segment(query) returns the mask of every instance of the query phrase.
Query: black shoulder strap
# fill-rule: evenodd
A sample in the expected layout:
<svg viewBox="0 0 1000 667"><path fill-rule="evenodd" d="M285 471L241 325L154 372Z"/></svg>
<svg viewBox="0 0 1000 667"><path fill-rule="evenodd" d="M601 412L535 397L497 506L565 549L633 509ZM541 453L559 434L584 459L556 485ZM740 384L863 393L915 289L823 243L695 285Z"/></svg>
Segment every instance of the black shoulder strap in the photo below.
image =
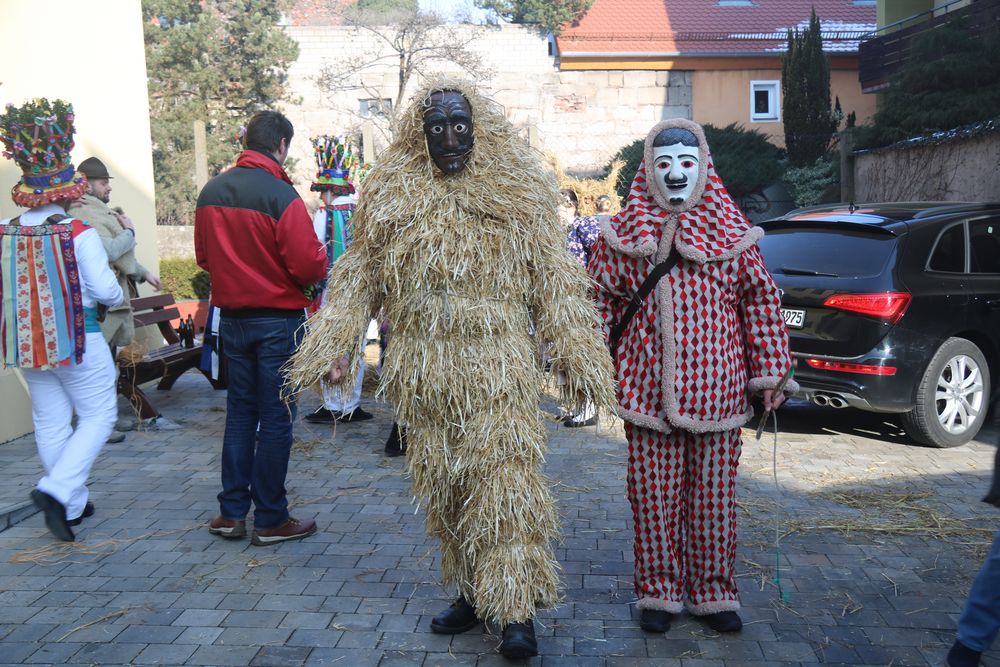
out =
<svg viewBox="0 0 1000 667"><path fill-rule="evenodd" d="M672 246L667 258L662 262L656 265L630 300L620 319L611 327L609 335L609 346L611 353L615 357L620 339L631 320L635 315L642 303L662 277L666 275L680 259L676 249Z"/></svg>
<svg viewBox="0 0 1000 667"><path fill-rule="evenodd" d="M71 219L71 216L64 213L57 213L50 216L45 220L45 224L55 224L63 221L67 219Z"/></svg>

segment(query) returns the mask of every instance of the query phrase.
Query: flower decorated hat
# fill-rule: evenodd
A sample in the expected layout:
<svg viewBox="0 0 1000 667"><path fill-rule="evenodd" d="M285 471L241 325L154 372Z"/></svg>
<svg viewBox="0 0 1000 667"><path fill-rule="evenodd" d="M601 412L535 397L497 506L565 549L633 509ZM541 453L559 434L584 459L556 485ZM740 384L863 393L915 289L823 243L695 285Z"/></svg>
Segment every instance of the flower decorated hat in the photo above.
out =
<svg viewBox="0 0 1000 667"><path fill-rule="evenodd" d="M87 177L73 167L70 154L74 146L74 117L72 105L60 100L52 101L41 98L27 102L19 107L9 105L0 116L0 140L4 145L3 156L15 161L22 168L23 178L12 188L12 199L18 206L32 208L63 199L74 200L86 193Z"/></svg>
<svg viewBox="0 0 1000 667"><path fill-rule="evenodd" d="M310 187L312 191L322 192L329 191L339 195L353 194L355 190L351 173L356 161L350 141L343 137L331 137L325 135L312 139L318 168L315 180Z"/></svg>

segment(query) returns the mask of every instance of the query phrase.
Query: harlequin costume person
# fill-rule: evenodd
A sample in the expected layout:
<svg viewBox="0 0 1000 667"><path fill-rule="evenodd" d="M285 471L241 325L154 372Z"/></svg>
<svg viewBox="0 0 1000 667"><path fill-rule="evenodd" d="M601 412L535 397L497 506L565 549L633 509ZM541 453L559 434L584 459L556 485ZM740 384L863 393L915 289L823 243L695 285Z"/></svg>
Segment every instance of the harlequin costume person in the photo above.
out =
<svg viewBox="0 0 1000 667"><path fill-rule="evenodd" d="M402 118L396 138L370 173L354 220L354 244L333 267L328 280L341 286L340 299L329 299L310 320L303 344L293 359L290 381L293 390L314 383L326 373L350 386L359 360L357 334L381 307L392 327L393 340L385 355L380 390L394 402L399 421L406 424L407 456L415 496L424 502L428 531L440 539L443 581L458 588L459 600L430 623L435 633L460 633L488 620L503 628L502 654L513 659L538 653L532 622L537 607L549 607L558 601L558 579L550 541L557 536L557 518L548 482L541 472L546 434L537 403L543 380L528 322L533 319L540 337L552 342L554 370L564 372L569 381L560 387L565 402L577 408L589 398L604 410L613 404L609 361L599 335L585 272L565 250L565 230L557 223L555 184L538 157L505 120L502 110L465 82L444 80L425 86Z"/></svg>
<svg viewBox="0 0 1000 667"><path fill-rule="evenodd" d="M342 137L324 136L312 139L318 167L317 175L310 189L320 193L323 205L316 211L313 220L314 231L325 247L329 267L342 256L351 242L352 232L351 219L354 213L355 205L352 172L356 162L350 142ZM359 407L365 367L362 362L358 367L356 380L352 394L346 394L339 388L322 382L323 405L304 419L311 423L351 422L371 419L373 415ZM337 284L331 284L324 278L316 287L316 307L329 298L338 298Z"/></svg>
<svg viewBox="0 0 1000 667"><path fill-rule="evenodd" d="M655 265L676 253L676 263L644 300L613 351L618 382L618 413L624 420L629 452L628 493L635 522L635 584L643 629L656 632L668 631L672 615L686 608L718 632L731 632L742 626L735 574L735 485L741 445L740 428L753 414L748 398L762 392L766 408L776 408L784 398L773 393L791 362L777 288L764 266L757 243L763 232L750 224L732 200L715 171L701 126L686 120L669 120L656 125L646 138L644 158L636 173L625 209L605 224L588 268L597 285L598 307L608 334Z"/></svg>
<svg viewBox="0 0 1000 667"><path fill-rule="evenodd" d="M20 368L30 393L36 444L45 473L30 495L34 504L43 512L47 528L61 541L75 541L73 527L95 512L86 484L90 470L117 419L115 367L98 321L97 304L114 307L125 300L96 229L66 214L67 207L86 192L87 178L70 163L74 129L72 105L40 99L16 108L10 105L0 117L0 137L6 149L3 156L17 161L24 175L11 191L14 204L29 209L14 218L0 220L0 337L3 367Z"/></svg>

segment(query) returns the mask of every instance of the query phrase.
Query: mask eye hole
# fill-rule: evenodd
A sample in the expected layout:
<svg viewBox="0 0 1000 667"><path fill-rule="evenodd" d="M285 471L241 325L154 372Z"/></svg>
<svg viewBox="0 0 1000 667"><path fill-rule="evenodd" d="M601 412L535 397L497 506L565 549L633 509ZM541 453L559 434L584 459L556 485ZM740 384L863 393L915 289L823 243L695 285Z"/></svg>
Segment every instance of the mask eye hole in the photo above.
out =
<svg viewBox="0 0 1000 667"><path fill-rule="evenodd" d="M665 170L670 168L670 162L666 160L661 160L656 164L656 168L659 169L663 169Z"/></svg>
<svg viewBox="0 0 1000 667"><path fill-rule="evenodd" d="M464 134L469 130L468 126L464 123L458 123L453 127L457 133Z"/></svg>
<svg viewBox="0 0 1000 667"><path fill-rule="evenodd" d="M681 163L682 168L688 169L692 168L695 166L695 162L691 160L686 160Z"/></svg>
<svg viewBox="0 0 1000 667"><path fill-rule="evenodd" d="M434 135L439 135L443 133L444 128L440 125L434 125L429 128L430 133Z"/></svg>

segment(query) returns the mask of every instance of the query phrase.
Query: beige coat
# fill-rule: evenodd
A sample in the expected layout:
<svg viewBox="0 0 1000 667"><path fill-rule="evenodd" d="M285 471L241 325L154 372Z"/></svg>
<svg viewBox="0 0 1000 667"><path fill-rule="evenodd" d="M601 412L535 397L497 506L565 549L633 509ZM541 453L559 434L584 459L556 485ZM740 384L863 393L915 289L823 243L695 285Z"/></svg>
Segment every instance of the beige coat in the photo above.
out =
<svg viewBox="0 0 1000 667"><path fill-rule="evenodd" d="M87 222L96 229L101 238L111 266L127 299L124 304L110 309L101 325L103 334L109 344L120 347L131 343L134 337L134 331L131 308L128 299L137 296L136 283L142 282L147 271L135 258L136 241L133 232L123 228L118 221L117 214L110 206L93 195L87 194L79 200L82 205L71 210L71 214Z"/></svg>

